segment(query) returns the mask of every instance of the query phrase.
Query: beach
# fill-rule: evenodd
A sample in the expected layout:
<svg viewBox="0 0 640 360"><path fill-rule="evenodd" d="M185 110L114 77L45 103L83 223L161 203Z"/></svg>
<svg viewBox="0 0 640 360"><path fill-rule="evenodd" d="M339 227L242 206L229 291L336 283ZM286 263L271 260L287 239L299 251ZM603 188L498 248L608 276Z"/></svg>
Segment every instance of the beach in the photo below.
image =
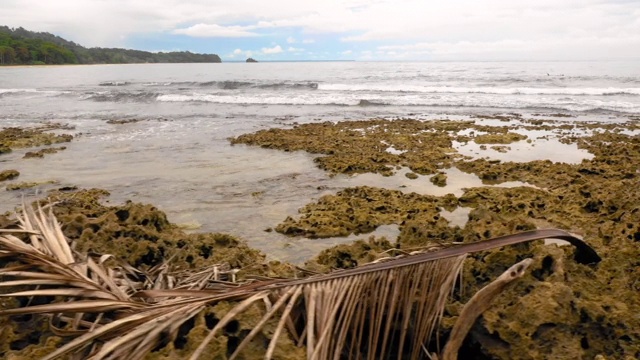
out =
<svg viewBox="0 0 640 360"><path fill-rule="evenodd" d="M227 262L251 276L294 276L293 264L320 272L366 264L395 249L407 252L445 243L472 242L533 229L559 228L581 236L604 259L597 265L582 265L573 260L571 247L546 242L470 256L465 266L463 287L446 308L442 329L446 334L464 302L484 284L524 257L533 257L532 273L502 295L476 326L462 350L492 358L625 358L639 355L640 269L636 260L640 254L640 142L640 76L628 68L594 64L363 64L358 81L343 77L359 64L291 65L287 78L276 78L287 64L266 64L262 71L247 71L232 63L207 78L208 66L193 66L179 76L174 66L123 66L113 73L97 66L85 67L3 69L2 78L10 80L0 94L2 127L39 128L29 142L13 142L12 151L0 155L2 169L19 171L0 185L31 183L21 189L1 192L1 211L11 211L25 202L52 196L62 202L57 214L67 235L87 251L114 253L136 266L154 266L172 253L192 267ZM33 83L19 83L13 70L32 77ZM180 241L193 243L193 252L176 250ZM136 230L146 245L132 242Z"/></svg>

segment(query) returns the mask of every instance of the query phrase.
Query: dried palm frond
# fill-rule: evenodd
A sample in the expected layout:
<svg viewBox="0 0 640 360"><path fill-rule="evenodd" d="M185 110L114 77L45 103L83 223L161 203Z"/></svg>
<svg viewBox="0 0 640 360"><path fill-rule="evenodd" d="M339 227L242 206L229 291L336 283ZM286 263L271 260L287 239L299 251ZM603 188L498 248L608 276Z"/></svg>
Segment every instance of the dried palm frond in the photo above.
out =
<svg viewBox="0 0 640 360"><path fill-rule="evenodd" d="M513 265L493 281L481 289L465 304L458 317L452 329L448 340L442 354L442 360L457 360L459 350L466 335L469 331L475 321L484 311L488 309L494 299L511 283L524 275L526 270L532 263L534 259L528 258Z"/></svg>
<svg viewBox="0 0 640 360"><path fill-rule="evenodd" d="M0 269L0 287L11 288L11 292L1 296L58 296L64 301L2 310L0 315L49 314L53 317L51 323L56 333L75 337L44 359L50 359L70 354L93 359L140 359L166 339L175 339L180 327L207 307L223 301L232 301L237 303L216 325L190 358L197 359L220 330L236 316L255 304L265 304L264 315L231 356L235 358L270 320L278 321L264 358L272 358L278 337L286 330L293 340L306 347L308 359L365 359L396 357L420 358L423 343L428 342L442 315L447 296L451 293L466 254L521 242L551 237L567 240L577 247L576 259L581 262L599 261L598 255L584 242L561 230L539 230L400 258L388 261L301 279L274 279L235 284L222 281L220 268L207 269L197 273L170 273L164 265L147 274L126 264L106 266L107 254L96 258L73 252L52 213L46 214L41 208L37 213L26 206L21 221L23 231L29 234L28 243L12 235L0 235L0 258L20 264ZM12 290L26 285L30 290ZM230 268L221 271L234 274Z"/></svg>

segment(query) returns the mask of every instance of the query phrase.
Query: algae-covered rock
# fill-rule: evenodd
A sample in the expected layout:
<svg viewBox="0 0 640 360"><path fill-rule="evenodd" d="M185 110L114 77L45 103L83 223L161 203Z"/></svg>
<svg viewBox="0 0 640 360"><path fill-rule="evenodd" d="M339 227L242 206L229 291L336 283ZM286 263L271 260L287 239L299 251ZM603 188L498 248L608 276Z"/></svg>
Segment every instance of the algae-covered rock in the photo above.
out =
<svg viewBox="0 0 640 360"><path fill-rule="evenodd" d="M414 193L406 194L396 190L391 190L363 186L341 190L338 194L322 196L315 204L309 204L298 211L302 214L298 219L289 217L277 226L275 230L286 235L295 236L304 236L312 238L322 238L338 236L346 236L352 233L356 234L369 233L379 226L389 224L399 224L411 216L423 213L432 218L438 215L438 208L444 201L433 196L421 195Z"/></svg>
<svg viewBox="0 0 640 360"><path fill-rule="evenodd" d="M533 257L535 261L530 273L500 295L493 306L476 322L460 353L461 358L529 359L622 358L640 358L640 208L640 176L637 165L640 161L640 137L623 133L621 128L637 131L637 124L585 123L559 124L549 120L522 121L524 129L552 131L559 135L561 141L589 151L595 157L576 164L557 163L549 160L523 162L476 160L461 157L448 150L420 154L422 140L413 142L422 130L440 134L443 145L452 140L504 145L527 137L510 131L512 126L497 127L466 123L440 125L427 122L399 121L394 124L376 120L369 122L350 122L299 127L287 130L272 130L237 138L233 141L288 150L303 150L324 155L316 161L329 171L382 171L373 164L404 165L419 174L431 174L452 165L463 171L476 174L488 185L518 180L533 185L512 188L484 187L466 189L463 195L453 199L395 193L388 190L363 187L346 189L302 208L299 219L288 218L276 229L287 234L314 237L343 235L367 231L383 224L399 224L401 232L394 249L385 249L393 254L459 242L472 242L538 228L561 228L581 235L604 259L597 265L583 265L575 262L572 246L544 245L543 241L471 255L465 267L463 291L456 294L447 308L441 331L445 338L462 305L477 291L524 257ZM329 268L348 268L384 255L385 246L378 248L365 240L328 249L308 265L325 272ZM438 207L458 207L471 208L465 227L453 227L439 215ZM474 137L447 133L463 127L485 133ZM387 158L383 153L390 146L403 152ZM362 149L351 164L347 159L354 148ZM589 136L575 135L576 131L588 129ZM333 168L329 164L342 164Z"/></svg>
<svg viewBox="0 0 640 360"><path fill-rule="evenodd" d="M112 254L137 267L147 268L161 264L171 258L174 266L185 269L195 269L225 263L241 271L237 275L241 278L247 273L270 276L277 275L286 275L286 270L276 267L283 274L274 274L268 265L263 254L247 246L246 243L228 234L186 234L176 225L169 222L165 214L154 206L130 202L117 206L105 206L99 200L108 195L107 191L96 189L73 192L50 192L50 201L55 202L54 212L61 224L65 235L76 242L78 251Z"/></svg>
<svg viewBox="0 0 640 360"><path fill-rule="evenodd" d="M528 139L526 135L516 133L508 132L503 134L491 134L479 135L473 138L474 142L478 144L508 144L522 140Z"/></svg>
<svg viewBox="0 0 640 360"><path fill-rule="evenodd" d="M465 287L461 302L467 301L468 297L515 262L525 257L532 257L536 260L529 274L502 293L476 323L466 341L461 353L462 357L479 356L483 358L560 359L592 358L601 353L613 358L626 356L637 357L640 352L639 317L631 315L639 303L634 298L639 288L633 286L634 276L628 276L615 263L621 257L605 258L596 266L580 265L571 258L572 248L567 246L545 245L539 243L522 247L514 247L472 256L465 266ZM445 314L445 328L456 318L455 310ZM631 252L624 251L622 256L640 256L637 249ZM616 280L611 283L612 275Z"/></svg>
<svg viewBox="0 0 640 360"><path fill-rule="evenodd" d="M490 147L491 149L501 153L507 153L510 149L511 151L511 147L507 146L500 145L502 146L492 146Z"/></svg>
<svg viewBox="0 0 640 360"><path fill-rule="evenodd" d="M391 175L395 166L407 166L414 172L420 174L432 174L438 169L448 167L453 159L450 153L454 152L450 136L448 132L473 123L456 123L444 121L386 120L373 120L338 123L303 124L290 129L271 129L243 135L230 139L232 144L246 144L287 151L304 150L311 153L324 155L314 159L319 167L332 173L356 173L373 172L385 175ZM386 150L391 146L398 151L391 153Z"/></svg>
<svg viewBox="0 0 640 360"><path fill-rule="evenodd" d="M6 188L7 191L12 191L28 189L42 185L50 184L54 184L58 182L54 180L45 180L47 181L27 182L22 182L12 183L7 185Z"/></svg>
<svg viewBox="0 0 640 360"><path fill-rule="evenodd" d="M222 302L213 307L210 307L201 312L191 320L182 325L177 338L173 341L147 355L145 359L150 360L188 359L219 321L235 304L227 302ZM203 353L206 359L225 360L237 349L239 342L246 337L264 314L265 309L254 304L225 326L211 341L206 347ZM270 319L264 327L263 331L257 335L241 353L237 358L245 360L263 358L266 348L277 325L277 320ZM277 345L274 351L273 359L297 360L306 358L306 349L295 345L292 340L285 335L281 335L277 341Z"/></svg>
<svg viewBox="0 0 640 360"><path fill-rule="evenodd" d="M410 179L414 180L418 178L418 175L412 172L408 172L405 174L405 178L406 177Z"/></svg>
<svg viewBox="0 0 640 360"><path fill-rule="evenodd" d="M446 186L447 182L447 177L446 173L440 172L438 172L438 173L430 178L430 180L434 185L442 187Z"/></svg>
<svg viewBox="0 0 640 360"><path fill-rule="evenodd" d="M0 172L0 181L2 181L11 180L19 176L21 174L16 170L5 170Z"/></svg>
<svg viewBox="0 0 640 360"><path fill-rule="evenodd" d="M22 157L26 159L31 158L43 158L45 154L53 154L66 149L67 148L63 146L61 147L54 147L42 149L34 152L28 152Z"/></svg>
<svg viewBox="0 0 640 360"><path fill-rule="evenodd" d="M470 122L374 121L298 125L292 129L268 130L232 139L232 143L250 144L287 151L303 150L320 155L315 163L330 172L365 172L392 173L396 166L405 166L418 174L433 174L452 165L481 177L487 184L521 180L534 185L511 188L489 187L467 188L462 196L437 197L366 187L349 188L323 197L303 208L298 219L288 218L275 229L289 235L324 237L368 232L383 224L398 224L401 230L396 243L374 237L328 249L306 265L312 270L324 272L336 268L348 268L391 255L405 254L416 250L450 245L455 242L471 242L537 228L554 227L579 233L604 259L597 265L577 264L572 246L547 245L540 241L469 255L460 287L447 306L440 331L444 341L463 304L477 291L522 258L535 258L530 273L505 290L475 324L461 349L460 358L495 359L591 359L601 355L609 359L640 358L640 202L637 165L640 161L640 138L615 131L621 124L558 124L545 120L525 121L527 128L554 131L593 130L586 138L567 134L563 139L591 152L595 157L578 164L560 164L548 160L519 163L466 159L454 153L451 140L474 137L455 133L466 128L496 136L503 143L511 138L512 126L485 126ZM173 256L179 266L191 269L224 261L241 270L240 277L252 275L292 276L291 266L264 262L263 256L230 235L214 234L187 235L168 221L162 212L150 205L128 203L121 206L104 206L99 201L100 191L60 194L55 209L66 235L77 242L79 250L114 253L145 269ZM226 303L199 314L176 341L152 353L149 358L180 358L204 337L228 308ZM214 339L206 353L224 359L254 324L262 309L257 307ZM458 205L470 209L466 225L453 227L440 213L440 208L455 209ZM279 358L305 356L284 336ZM246 358L259 354L270 337L269 330L260 334ZM45 336L44 327L28 350L59 338ZM24 332L10 342L30 343ZM498 119L505 122L520 118L509 115ZM625 124L632 131L638 125ZM391 145L398 153L386 151Z"/></svg>
<svg viewBox="0 0 640 360"><path fill-rule="evenodd" d="M338 245L323 251L305 264L305 268L319 272L327 272L336 269L347 269L370 263L380 258L389 256L389 251L397 247L385 238L376 238L371 236L366 240L361 239L349 244Z"/></svg>
<svg viewBox="0 0 640 360"><path fill-rule="evenodd" d="M247 246L245 242L228 234L186 234L176 225L169 222L165 214L154 206L129 202L119 206L106 206L100 200L110 194L101 188L76 191L50 191L48 199L66 237L74 243L75 252L99 254L110 254L143 270L166 263L172 271L190 270L195 271L214 266L218 266L235 270L237 280L244 280L249 276L294 277L294 267L290 264L266 261L264 254ZM24 359L39 358L51 352L66 341L51 332L46 318L37 316L22 317L0 317L0 327L3 336L0 340L0 357L8 359ZM146 359L172 359L188 357L232 306L227 303L221 303L216 306L207 308L180 327L177 338L164 344L150 353ZM227 326L206 349L209 358L227 359L264 313L264 307L254 306ZM240 359L251 359L263 354L277 324L277 320L271 320L242 355ZM299 348L284 333L278 340L275 358L288 359L304 358L304 348ZM17 300L0 298L0 309L18 307Z"/></svg>
<svg viewBox="0 0 640 360"><path fill-rule="evenodd" d="M6 149L25 148L59 143L70 142L73 138L73 136L69 134L59 134L59 135L49 132L53 130L71 130L73 128L63 124L50 123L31 128L21 128L11 127L0 130L0 148Z"/></svg>

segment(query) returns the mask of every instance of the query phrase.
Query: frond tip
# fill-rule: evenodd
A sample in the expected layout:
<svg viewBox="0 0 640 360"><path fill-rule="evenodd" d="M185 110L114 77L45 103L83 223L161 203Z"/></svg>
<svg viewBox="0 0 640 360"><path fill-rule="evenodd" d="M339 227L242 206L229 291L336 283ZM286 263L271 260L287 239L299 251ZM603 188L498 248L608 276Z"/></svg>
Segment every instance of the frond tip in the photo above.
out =
<svg viewBox="0 0 640 360"><path fill-rule="evenodd" d="M10 234L13 230L0 231L0 257L5 265L0 271L0 287L9 291L1 296L50 298L55 295L58 301L0 310L0 316L23 314L50 314L52 331L74 337L44 358L51 359L72 354L91 359L141 359L168 338L174 340L180 327L208 307L225 300L236 304L215 326L191 355L191 359L198 359L220 330L236 316L255 304L264 305L264 314L230 357L234 359L269 322L276 327L266 349L265 358L272 358L279 337L285 332L300 345L306 345L307 359L336 359L417 358L421 356L423 345L429 341L442 316L446 300L453 288L467 254L522 242L552 237L567 240L577 247L576 260L580 262L598 262L598 254L581 240L561 230L541 230L507 236L477 243L465 244L345 270L298 279L272 279L230 286L218 282L218 267L194 273L168 273L168 266L155 268L155 274L145 273L127 264L107 266L105 260L110 256L93 257L73 251L54 216L40 208L36 211L26 206L20 221L23 239Z"/></svg>

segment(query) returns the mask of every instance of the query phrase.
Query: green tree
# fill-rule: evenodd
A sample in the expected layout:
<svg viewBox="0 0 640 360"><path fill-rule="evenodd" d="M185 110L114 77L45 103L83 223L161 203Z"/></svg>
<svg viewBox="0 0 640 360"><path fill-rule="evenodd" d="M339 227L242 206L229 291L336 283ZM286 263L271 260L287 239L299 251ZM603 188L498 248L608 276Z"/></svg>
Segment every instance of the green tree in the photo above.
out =
<svg viewBox="0 0 640 360"><path fill-rule="evenodd" d="M16 55L14 49L8 46L0 46L0 64L2 65L9 64L13 63L13 61Z"/></svg>

